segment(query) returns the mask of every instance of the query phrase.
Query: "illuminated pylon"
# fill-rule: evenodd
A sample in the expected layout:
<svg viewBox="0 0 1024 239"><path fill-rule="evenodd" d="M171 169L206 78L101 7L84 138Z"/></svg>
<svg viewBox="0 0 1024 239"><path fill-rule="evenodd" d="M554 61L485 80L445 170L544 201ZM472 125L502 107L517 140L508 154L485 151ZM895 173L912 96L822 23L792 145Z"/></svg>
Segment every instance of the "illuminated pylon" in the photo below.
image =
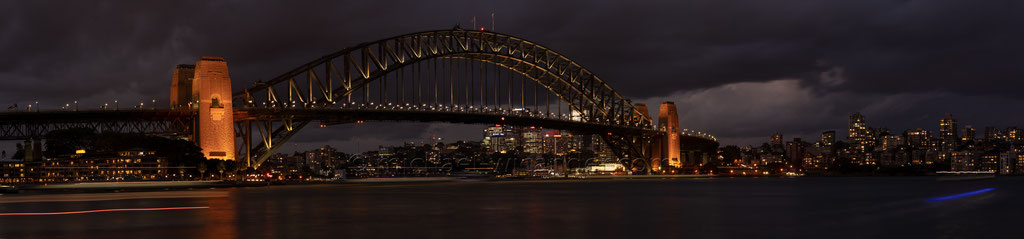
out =
<svg viewBox="0 0 1024 239"><path fill-rule="evenodd" d="M192 91L193 108L197 110L199 119L195 141L202 149L203 154L210 159L235 160L235 133L233 127L233 117L231 83L227 65L223 58L204 56L196 63Z"/></svg>

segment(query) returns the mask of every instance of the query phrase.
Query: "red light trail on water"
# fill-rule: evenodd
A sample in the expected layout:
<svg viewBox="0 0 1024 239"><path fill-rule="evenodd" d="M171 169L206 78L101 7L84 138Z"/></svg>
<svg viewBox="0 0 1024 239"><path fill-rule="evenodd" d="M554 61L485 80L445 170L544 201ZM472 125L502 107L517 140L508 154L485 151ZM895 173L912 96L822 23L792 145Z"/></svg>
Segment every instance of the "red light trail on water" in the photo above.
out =
<svg viewBox="0 0 1024 239"><path fill-rule="evenodd" d="M211 208L207 206L197 206L195 207L175 207L153 208L130 208L108 209L89 210L79 211L55 212L31 212L9 213L0 213L0 216L22 216L45 215L59 215L82 214L90 213L111 212L134 211L155 211L178 210L186 210L207 209Z"/></svg>

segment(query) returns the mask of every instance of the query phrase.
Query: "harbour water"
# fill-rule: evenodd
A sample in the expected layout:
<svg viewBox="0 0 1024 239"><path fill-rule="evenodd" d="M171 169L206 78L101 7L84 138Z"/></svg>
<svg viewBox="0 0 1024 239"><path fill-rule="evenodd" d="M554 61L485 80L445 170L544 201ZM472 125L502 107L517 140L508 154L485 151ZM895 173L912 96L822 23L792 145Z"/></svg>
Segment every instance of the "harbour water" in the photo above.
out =
<svg viewBox="0 0 1024 239"><path fill-rule="evenodd" d="M934 177L886 177L806 178L714 178L690 179L575 180L375 183L283 186L173 191L76 194L29 194L0 196L0 238L44 238L61 237L84 238L895 238L1019 238L1023 232L1019 229L1024 208L1024 178L998 178L978 180L950 180Z"/></svg>

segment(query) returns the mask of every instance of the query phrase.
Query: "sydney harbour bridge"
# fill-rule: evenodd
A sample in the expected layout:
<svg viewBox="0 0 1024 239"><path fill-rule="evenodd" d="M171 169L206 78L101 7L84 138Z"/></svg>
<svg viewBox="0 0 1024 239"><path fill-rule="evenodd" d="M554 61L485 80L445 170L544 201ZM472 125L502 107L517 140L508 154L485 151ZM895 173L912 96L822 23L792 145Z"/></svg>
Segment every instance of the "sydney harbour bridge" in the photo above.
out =
<svg viewBox="0 0 1024 239"><path fill-rule="evenodd" d="M675 167L708 159L719 145L713 136L679 127L674 104L667 102L660 105L657 125L644 104L636 104L613 89L610 84L567 57L536 43L505 34L456 28L451 30L418 32L360 44L323 56L268 80L233 92L226 60L218 57L203 57L194 65L180 65L173 71L170 108L147 107L79 110L68 108L61 110L10 110L0 114L0 140L39 140L52 130L84 127L102 131L159 135L186 138L198 144L207 158L242 160L256 168L298 132L331 125L375 121L407 121L530 126L567 130L576 134L599 135L617 157L643 163L642 171L651 172L663 167ZM628 84L629 79L617 79L617 84Z"/></svg>

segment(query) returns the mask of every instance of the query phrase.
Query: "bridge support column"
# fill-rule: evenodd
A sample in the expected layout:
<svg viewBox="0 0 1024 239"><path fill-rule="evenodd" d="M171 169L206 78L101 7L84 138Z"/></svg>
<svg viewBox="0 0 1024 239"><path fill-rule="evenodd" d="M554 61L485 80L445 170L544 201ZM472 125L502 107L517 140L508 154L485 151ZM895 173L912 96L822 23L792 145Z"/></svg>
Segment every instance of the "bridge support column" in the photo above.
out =
<svg viewBox="0 0 1024 239"><path fill-rule="evenodd" d="M679 127L678 116L674 102L666 101L660 105L659 111L658 124L659 130L666 132L664 139L662 141L662 146L664 147L662 157L667 159L669 166L676 167L682 167L681 155L680 134Z"/></svg>
<svg viewBox="0 0 1024 239"><path fill-rule="evenodd" d="M235 138L232 102L231 81L226 62L223 58L204 56L196 63L192 91L193 106L198 112L198 120L196 142L202 149L203 155L210 159L235 160Z"/></svg>

